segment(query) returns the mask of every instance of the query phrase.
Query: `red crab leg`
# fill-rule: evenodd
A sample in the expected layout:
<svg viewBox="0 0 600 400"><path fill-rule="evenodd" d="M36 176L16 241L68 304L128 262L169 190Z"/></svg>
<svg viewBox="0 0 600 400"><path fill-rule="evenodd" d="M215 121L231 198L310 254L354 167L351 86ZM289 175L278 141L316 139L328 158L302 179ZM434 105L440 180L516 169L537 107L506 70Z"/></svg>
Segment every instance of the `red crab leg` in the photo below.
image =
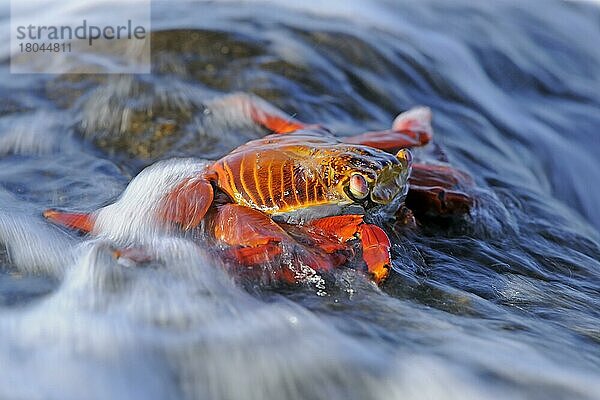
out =
<svg viewBox="0 0 600 400"><path fill-rule="evenodd" d="M418 186L440 186L446 188L451 188L460 185L465 186L469 186L473 185L473 178L465 172L459 170L447 165L431 164L413 163L410 179L410 184Z"/></svg>
<svg viewBox="0 0 600 400"><path fill-rule="evenodd" d="M214 191L211 184L205 175L186 179L177 186L163 198L159 213L161 218L165 221L178 223L184 230L192 229L198 226L205 215L213 200Z"/></svg>
<svg viewBox="0 0 600 400"><path fill-rule="evenodd" d="M309 126L282 111L263 100L257 97L244 94L236 94L222 98L219 102L227 107L231 107L240 110L249 117L253 122L274 133L290 133L298 130L305 129Z"/></svg>
<svg viewBox="0 0 600 400"><path fill-rule="evenodd" d="M54 223L68 228L77 230L86 233L90 233L93 229L95 221L93 214L77 213L70 213L53 210L47 210L43 212L43 216ZM118 249L113 252L114 258L125 258L137 263L149 262L152 258L141 248L130 247L128 248Z"/></svg>
<svg viewBox="0 0 600 400"><path fill-rule="evenodd" d="M169 193L165 197L162 201L159 213L160 217L165 221L179 223L184 230L195 228L200 222L206 213L213 200L213 190L209 181L204 176L189 178L185 180ZM95 223L93 214L63 212L50 209L43 212L43 216L56 224L87 233L91 232Z"/></svg>
<svg viewBox="0 0 600 400"><path fill-rule="evenodd" d="M290 248L299 259L303 263L318 271L327 271L333 267L327 258L319 256L304 248L291 237L276 223L270 217L256 210L235 204L228 204L220 206L214 219L214 238L232 247L228 251L237 261L244 265L251 266L271 261L283 251L283 246ZM276 277L291 283L296 281L295 273L285 266Z"/></svg>
<svg viewBox="0 0 600 400"><path fill-rule="evenodd" d="M473 199L458 188L463 187L468 187L473 185L473 179L466 173L448 166L422 164L416 163L413 164L410 179L410 187L405 204L418 215L428 214L440 216L444 216L468 213L473 204Z"/></svg>
<svg viewBox="0 0 600 400"><path fill-rule="evenodd" d="M347 143L364 145L395 153L398 149L423 146L430 142L433 135L433 131L431 125L431 110L426 107L417 107L400 114L394 121L390 130L368 132L345 138L342 140Z"/></svg>
<svg viewBox="0 0 600 400"><path fill-rule="evenodd" d="M290 116L282 115L271 114L255 105L251 104L249 108L251 117L254 122L274 133L278 133L282 134L289 133L299 130L305 129L308 126Z"/></svg>
<svg viewBox="0 0 600 400"><path fill-rule="evenodd" d="M431 110L426 107L417 107L400 114L393 122L391 130L368 132L343 139L346 143L361 144L392 152L405 148L425 145L431 140L433 132L431 126ZM257 124L275 133L289 133L299 130L315 128L321 128L317 125L304 123L287 114L259 98L242 94L228 96L225 100L228 106L240 109Z"/></svg>
<svg viewBox="0 0 600 400"><path fill-rule="evenodd" d="M68 228L78 230L85 233L91 232L94 226L94 218L91 214L79 213L69 213L50 209L43 212L43 216L54 223Z"/></svg>
<svg viewBox="0 0 600 400"><path fill-rule="evenodd" d="M336 237L342 242L357 238L361 239L363 258L369 272L375 282L379 284L388 276L391 263L390 253L391 243L386 233L379 227L371 224L363 223L363 215L342 215L322 218L311 222L310 226L315 227Z"/></svg>

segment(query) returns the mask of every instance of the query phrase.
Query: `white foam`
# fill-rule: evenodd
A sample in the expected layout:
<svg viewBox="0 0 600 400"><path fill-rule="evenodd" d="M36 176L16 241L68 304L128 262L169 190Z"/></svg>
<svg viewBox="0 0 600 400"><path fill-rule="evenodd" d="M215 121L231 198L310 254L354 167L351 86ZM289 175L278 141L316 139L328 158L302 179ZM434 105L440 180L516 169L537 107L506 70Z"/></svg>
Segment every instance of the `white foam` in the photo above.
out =
<svg viewBox="0 0 600 400"><path fill-rule="evenodd" d="M187 178L198 176L206 168L206 162L190 159L173 159L156 163L139 173L130 183L119 199L114 203L96 212L96 220L94 228L94 234L103 239L108 239L124 245L144 244L152 241L157 237L169 231L169 226L160 220L159 213L161 202L164 196Z"/></svg>
<svg viewBox="0 0 600 400"><path fill-rule="evenodd" d="M71 141L71 132L68 125L69 121L65 121L64 113L56 113L45 111L40 111L33 113L24 113L14 116L7 116L0 119L0 155L12 154L27 155L37 155L50 154L59 151L69 150L73 145Z"/></svg>
<svg viewBox="0 0 600 400"><path fill-rule="evenodd" d="M13 210L0 210L0 246L6 246L7 251L11 264L20 271L29 274L44 274L60 278L64 273L65 269L74 259L73 250L76 246L76 241L72 238L60 233L58 229L50 226L39 218L34 218L24 213Z"/></svg>

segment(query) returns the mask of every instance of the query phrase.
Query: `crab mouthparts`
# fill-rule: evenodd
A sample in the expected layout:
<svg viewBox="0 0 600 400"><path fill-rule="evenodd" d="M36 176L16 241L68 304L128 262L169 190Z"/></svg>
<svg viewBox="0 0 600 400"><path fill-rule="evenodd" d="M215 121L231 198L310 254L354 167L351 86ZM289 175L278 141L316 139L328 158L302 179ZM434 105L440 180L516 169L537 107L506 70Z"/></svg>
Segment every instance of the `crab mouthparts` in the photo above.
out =
<svg viewBox="0 0 600 400"><path fill-rule="evenodd" d="M409 188L408 179L411 168L411 159L409 154L399 152L397 156L400 163L386 166L379 174L371 192L371 200L375 203L383 205L395 205L400 206L404 200Z"/></svg>
<svg viewBox="0 0 600 400"><path fill-rule="evenodd" d="M404 198L408 190L408 186L407 177L403 176L408 174L396 174L388 177L387 174L378 178L371 193L371 200L375 203L385 205L390 203L399 197Z"/></svg>

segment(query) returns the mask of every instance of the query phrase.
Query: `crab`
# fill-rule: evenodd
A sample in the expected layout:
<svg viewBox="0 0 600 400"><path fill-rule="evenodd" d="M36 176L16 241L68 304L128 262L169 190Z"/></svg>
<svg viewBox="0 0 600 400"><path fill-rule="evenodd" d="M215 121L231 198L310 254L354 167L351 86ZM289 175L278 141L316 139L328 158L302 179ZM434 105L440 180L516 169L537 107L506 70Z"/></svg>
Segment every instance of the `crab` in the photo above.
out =
<svg viewBox="0 0 600 400"><path fill-rule="evenodd" d="M178 182L160 201L156 209L156 218L185 232L202 228L209 233L224 256L249 269L288 255L289 262L277 270L276 278L291 282L298 282L302 275L299 271L307 268L319 272L329 271L355 258L357 252L368 274L378 285L385 280L391 268L390 239L372 215L410 220L416 215L446 216L467 213L473 201L462 189L472 183L469 175L446 164L428 164L415 161L409 148L427 145L432 140L431 111L425 107L417 107L399 115L388 130L368 132L346 137L337 137L321 125L310 125L291 117L260 99L240 95L231 97L228 102L261 127L271 132L268 136L247 142L223 157L207 165L202 172ZM56 224L88 233L94 232L97 213L64 212L51 209L44 212L44 216Z"/></svg>

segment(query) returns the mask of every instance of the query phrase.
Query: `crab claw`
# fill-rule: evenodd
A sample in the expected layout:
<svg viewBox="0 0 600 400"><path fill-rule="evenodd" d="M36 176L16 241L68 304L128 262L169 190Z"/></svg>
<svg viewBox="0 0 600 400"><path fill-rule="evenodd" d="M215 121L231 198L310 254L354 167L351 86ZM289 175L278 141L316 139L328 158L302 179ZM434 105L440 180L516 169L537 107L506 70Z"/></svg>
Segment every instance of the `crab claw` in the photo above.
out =
<svg viewBox="0 0 600 400"><path fill-rule="evenodd" d="M357 238L361 239L362 252L362 256L368 271L375 283L380 284L388 277L391 264L391 258L390 253L391 243L386 233L379 227L375 225L364 223L362 215L341 215L339 216L325 217L311 222L310 226L319 230L336 238L341 242L345 242Z"/></svg>
<svg viewBox="0 0 600 400"><path fill-rule="evenodd" d="M363 259L367 266L368 271L371 275L373 280L379 284L388 277L391 264L390 251L391 243L386 233L378 226L370 224L362 224L359 229L362 245Z"/></svg>
<svg viewBox="0 0 600 400"><path fill-rule="evenodd" d="M248 272L252 270L259 275L266 269L262 268L253 268L265 264L269 264L278 256L285 252L292 254L292 265L282 265L278 268L269 271L273 278L290 283L296 283L302 281L301 266L306 265L320 273L329 271L334 267L335 257L316 253L310 247L306 247L296 241L281 227L268 216L257 210L235 204L226 204L217 208L216 214L213 221L215 239L229 247L225 250L226 257L231 258L243 266L247 267Z"/></svg>

